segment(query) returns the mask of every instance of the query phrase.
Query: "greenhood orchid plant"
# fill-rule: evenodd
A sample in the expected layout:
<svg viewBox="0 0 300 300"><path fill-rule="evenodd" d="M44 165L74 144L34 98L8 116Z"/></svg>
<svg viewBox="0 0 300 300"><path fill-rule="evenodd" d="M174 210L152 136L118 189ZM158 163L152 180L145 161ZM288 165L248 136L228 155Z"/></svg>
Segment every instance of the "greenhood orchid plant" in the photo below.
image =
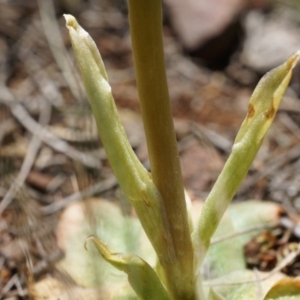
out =
<svg viewBox="0 0 300 300"><path fill-rule="evenodd" d="M146 170L132 150L120 121L102 59L94 42L87 32L78 24L75 18L69 15L65 16L73 48L102 142L113 170L123 191L136 211L138 218L158 257L158 266L155 270L144 259L132 254L123 254L112 251L102 240L94 236L90 237L104 259L112 265L127 274L130 285L140 299L168 299L181 300L204 299L224 299L222 295L211 289L208 295L203 288L200 269L210 246L211 240L224 214L247 172L274 118L280 102L292 75L292 71L300 56L300 52L295 53L282 65L266 74L260 81L249 102L247 115L236 137L231 154L204 205L199 219L194 229L190 227L176 142L169 100L164 60L162 33L162 9L160 0L145 1L129 0L129 16L133 53L137 84L151 167L151 173Z"/></svg>

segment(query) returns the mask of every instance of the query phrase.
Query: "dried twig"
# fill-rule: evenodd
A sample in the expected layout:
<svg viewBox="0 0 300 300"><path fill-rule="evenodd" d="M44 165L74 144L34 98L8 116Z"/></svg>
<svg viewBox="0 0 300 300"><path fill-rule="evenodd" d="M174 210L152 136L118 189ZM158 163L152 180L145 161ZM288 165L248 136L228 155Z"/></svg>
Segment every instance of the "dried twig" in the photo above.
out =
<svg viewBox="0 0 300 300"><path fill-rule="evenodd" d="M41 140L35 134L31 140L24 160L21 167L20 171L17 176L13 183L2 200L0 204L0 216L6 208L11 202L15 195L21 187L26 179L34 163L37 154L41 145ZM45 101L41 106L41 111L39 119L39 123L42 127L49 123L51 115L51 106Z"/></svg>
<svg viewBox="0 0 300 300"><path fill-rule="evenodd" d="M261 179L265 177L274 173L280 168L287 162L296 158L299 157L300 149L300 145L296 145L288 151L281 154L275 157L269 161L267 166L260 172L259 172L253 176L243 183L238 192L238 195L243 193L258 182Z"/></svg>
<svg viewBox="0 0 300 300"><path fill-rule="evenodd" d="M282 113L279 115L279 119L282 124L287 128L300 140L300 129L299 127L292 119L287 113Z"/></svg>
<svg viewBox="0 0 300 300"><path fill-rule="evenodd" d="M34 134L45 143L52 148L59 152L63 153L67 156L73 159L81 162L85 165L92 168L100 168L101 164L100 160L90 155L88 156L81 152L77 150L64 141L59 139L54 135L35 121L28 113L22 105L15 101L13 96L7 87L2 85L1 87L2 91L2 97L0 100L3 104L9 105L12 113L25 128Z"/></svg>
<svg viewBox="0 0 300 300"><path fill-rule="evenodd" d="M233 144L233 142L223 136L212 130L200 125L193 122L191 128L192 133L197 137L202 140L204 138L214 145L216 147L228 153L230 152Z"/></svg>
<svg viewBox="0 0 300 300"><path fill-rule="evenodd" d="M212 240L211 245L213 245L224 241L230 239L234 238L238 236L256 231L271 229L281 224L279 223L281 222L271 222L273 223L266 224L250 227L246 229L238 231L235 232L230 234L215 238Z"/></svg>
<svg viewBox="0 0 300 300"><path fill-rule="evenodd" d="M54 6L52 0L45 1L43 0L38 0L38 2L41 19L45 34L54 57L72 93L78 102L82 101L84 93L83 92L83 88L76 69L75 69L67 51L65 47L64 42L61 36L59 28L55 17L55 13Z"/></svg>
<svg viewBox="0 0 300 300"><path fill-rule="evenodd" d="M2 289L1 291L1 295L3 295L7 294L10 289L14 286L19 279L18 276L18 274L15 274L15 276L14 274Z"/></svg>
<svg viewBox="0 0 300 300"><path fill-rule="evenodd" d="M254 275L256 280L257 288L257 299L259 300L263 300L264 296L263 298L263 291L261 283L261 281L258 270L255 267L254 269Z"/></svg>
<svg viewBox="0 0 300 300"><path fill-rule="evenodd" d="M63 199L58 202L52 203L42 208L43 213L47 214L51 214L56 212L64 208L70 204L85 198L90 197L93 195L101 193L110 189L117 185L117 181L115 177L111 177L109 178L85 189L80 192L75 193Z"/></svg>
<svg viewBox="0 0 300 300"><path fill-rule="evenodd" d="M64 104L64 100L62 95L57 85L54 81L50 79L48 74L44 69L44 68L40 66L32 55L28 55L24 58L25 62L26 69L31 78L35 83L36 84L43 95L53 106L57 108L61 108Z"/></svg>

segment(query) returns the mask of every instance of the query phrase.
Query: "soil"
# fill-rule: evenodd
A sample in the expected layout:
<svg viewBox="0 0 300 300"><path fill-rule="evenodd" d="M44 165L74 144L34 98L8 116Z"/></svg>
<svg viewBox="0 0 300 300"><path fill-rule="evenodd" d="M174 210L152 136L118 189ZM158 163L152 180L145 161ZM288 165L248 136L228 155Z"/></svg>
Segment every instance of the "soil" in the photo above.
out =
<svg viewBox="0 0 300 300"><path fill-rule="evenodd" d="M100 196L110 201L120 198L120 191L97 133L94 121L79 77L62 14L71 12L95 40L105 63L115 99L126 131L132 146L140 160L149 168L146 142L143 131L133 66L126 6L122 1L75 1L71 7L68 1L51 1L15 1L0 2L0 200L0 299L28 299L28 284L56 272L55 265L64 255L57 245L55 232L57 221L64 208L73 203L89 197ZM243 46L249 37L244 32L230 53L221 53L211 70L201 51L189 53L178 40L167 15L164 25L164 36L166 63L172 109L185 186L193 201L204 200L212 187L228 156L237 131L246 114L249 97L261 73L260 69L243 61ZM299 69L285 97L274 123L234 201L241 201L249 199L272 200L282 205L284 221L278 227L281 231L263 233L244 247L250 269L256 267L265 271L273 268L279 256L300 240L296 229L299 222L300 204L300 130ZM280 9L288 11L289 7L274 5L260 12L266 19ZM291 276L300 276L299 258L284 271ZM240 12L240 27L246 17L254 8L249 7L247 11ZM209 43L204 47L219 47L218 39L214 37L214 43ZM268 247L261 246L262 234L265 245L268 240ZM299 30L299 24L295 21L293 30ZM44 29L49 15L51 20Z"/></svg>

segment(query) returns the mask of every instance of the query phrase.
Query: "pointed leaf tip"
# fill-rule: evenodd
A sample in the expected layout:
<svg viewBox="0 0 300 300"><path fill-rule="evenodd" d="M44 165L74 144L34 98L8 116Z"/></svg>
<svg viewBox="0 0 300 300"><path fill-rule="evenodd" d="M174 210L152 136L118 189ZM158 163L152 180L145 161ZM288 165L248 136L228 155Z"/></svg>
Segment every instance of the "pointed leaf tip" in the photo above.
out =
<svg viewBox="0 0 300 300"><path fill-rule="evenodd" d="M135 255L129 254L124 254L115 252L108 247L103 241L98 238L94 236L90 236L87 240L92 240L94 244L104 259L116 268L124 272L128 275L128 280L133 289L139 297L143 300L150 300L154 299L161 300L171 300L168 294L156 273L149 264L139 257Z"/></svg>
<svg viewBox="0 0 300 300"><path fill-rule="evenodd" d="M293 69L297 64L299 60L300 56L300 50L299 50L293 54L288 60L287 62L290 64L290 69Z"/></svg>
<svg viewBox="0 0 300 300"><path fill-rule="evenodd" d="M66 25L67 27L71 27L76 30L77 30L79 25L77 21L73 16L68 14L65 14L63 15L66 21Z"/></svg>
<svg viewBox="0 0 300 300"><path fill-rule="evenodd" d="M94 236L90 235L92 236L87 237L84 242L84 246L85 250L87 250L88 252L87 244L89 241L94 239Z"/></svg>

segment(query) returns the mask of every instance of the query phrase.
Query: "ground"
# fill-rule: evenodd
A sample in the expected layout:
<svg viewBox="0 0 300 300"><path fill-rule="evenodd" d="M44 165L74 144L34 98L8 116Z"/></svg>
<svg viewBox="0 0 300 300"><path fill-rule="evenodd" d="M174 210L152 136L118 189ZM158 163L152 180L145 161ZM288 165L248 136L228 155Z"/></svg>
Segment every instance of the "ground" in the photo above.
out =
<svg viewBox="0 0 300 300"><path fill-rule="evenodd" d="M0 273L0 294L3 299L28 299L28 279L37 281L47 274L55 272L54 264L64 255L57 245L56 228L57 220L64 209L71 203L95 196L116 202L122 197L97 134L95 126L74 60L62 13L72 13L95 40L104 60L116 102L126 131L132 146L143 163L149 168L146 145L139 109L128 28L126 4L121 1L75 1L71 7L68 1L55 1L55 8L50 1L20 1L0 2L0 200ZM299 34L299 13L294 9L293 22L286 24L286 15L291 13L291 8L276 2L261 1L264 5L245 7L235 12L232 23L223 25L219 33L213 33L201 44L191 49L185 46L175 26L171 8L167 3L164 18L164 35L166 63L172 109L185 186L193 201L204 200L210 190L230 152L234 138L247 110L247 103L255 85L262 74L283 61L293 51L294 44L300 45L294 34ZM298 68L273 125L248 175L236 196L235 201L251 199L270 200L282 205L284 220L289 220L291 225L281 224L282 236L289 230L290 234L285 241L285 245L298 241L299 235L294 228L299 221L300 199L300 89ZM267 60L275 56L258 41L268 39L269 30L273 29L269 44L276 40L276 28L272 27L274 17L282 21L280 35L284 41L291 41L291 46L285 45L284 50L289 49L290 53L276 51L284 57ZM237 38L231 39L236 44L221 51L213 51L223 47L222 33L228 30ZM264 263L268 258L261 255L258 261L252 260L249 264L265 270L275 265ZM254 241L246 247L246 254L261 252L258 242ZM258 38L255 29L250 30L252 24L259 21L266 35ZM278 238L267 236L267 240L273 243L269 248L279 252ZM299 264L297 260L287 273L299 276Z"/></svg>

